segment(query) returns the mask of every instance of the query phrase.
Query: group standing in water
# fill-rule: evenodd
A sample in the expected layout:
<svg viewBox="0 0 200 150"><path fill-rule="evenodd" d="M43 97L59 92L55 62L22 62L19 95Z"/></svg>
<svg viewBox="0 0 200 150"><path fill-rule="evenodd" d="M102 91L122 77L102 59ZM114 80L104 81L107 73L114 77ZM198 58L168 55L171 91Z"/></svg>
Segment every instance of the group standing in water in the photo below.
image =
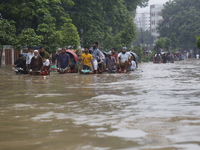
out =
<svg viewBox="0 0 200 150"><path fill-rule="evenodd" d="M122 51L118 54L116 48L112 48L110 52L106 53L106 54L100 51L98 47L98 42L94 42L92 47L90 48L86 46L85 45L83 53L79 56L78 60L80 65L79 69L80 73L93 73L95 74L105 72L107 71L108 73L125 72L134 71L137 67L135 60L135 58L128 52L126 47L122 47ZM28 48L29 51L26 56L20 54L19 58L15 63L14 67L23 69L22 73L27 74L25 73L34 74L41 74L46 75L50 73L50 56L48 52L44 50L44 47L39 47L39 50L35 50L31 47ZM58 69L60 73L69 73L73 65L73 61L69 54L67 53L65 48L62 48L61 52L57 55L56 66ZM78 66L77 63L76 66Z"/></svg>
<svg viewBox="0 0 200 150"><path fill-rule="evenodd" d="M19 72L25 74L42 74L40 73L46 74L46 75L50 73L50 56L48 52L44 50L44 47L39 47L39 50L34 50L34 48L32 47L28 47L28 52L26 56L21 54L20 54L18 59L15 61L14 66L15 68L17 73Z"/></svg>
<svg viewBox="0 0 200 150"><path fill-rule="evenodd" d="M162 53L162 54L160 52L156 53L153 57L153 62L156 63L168 63L166 62L174 63L175 59L175 55L171 53L167 52L169 53Z"/></svg>
<svg viewBox="0 0 200 150"><path fill-rule="evenodd" d="M128 52L126 47L122 47L122 52L119 53L119 55L116 51L116 48L112 48L111 51L111 52L106 53L107 57L98 49L98 42L94 42L92 47L89 50L89 47L84 47L84 51L81 55L80 59L82 67L81 68L82 72L87 69L88 70L93 73L102 73L107 67L107 72L110 73L112 73L121 72L123 67L123 72L125 72L134 71L136 68L136 62L132 59L134 59L130 53Z"/></svg>

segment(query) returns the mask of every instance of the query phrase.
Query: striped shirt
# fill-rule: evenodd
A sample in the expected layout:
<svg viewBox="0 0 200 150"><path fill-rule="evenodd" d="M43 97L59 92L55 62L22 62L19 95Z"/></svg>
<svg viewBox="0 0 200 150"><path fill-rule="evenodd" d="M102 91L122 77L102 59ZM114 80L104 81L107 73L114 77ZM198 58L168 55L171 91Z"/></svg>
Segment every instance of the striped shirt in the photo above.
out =
<svg viewBox="0 0 200 150"><path fill-rule="evenodd" d="M98 60L102 61L101 51L97 48L95 49L94 50L92 46L90 49L91 53L92 54L94 59L98 61Z"/></svg>

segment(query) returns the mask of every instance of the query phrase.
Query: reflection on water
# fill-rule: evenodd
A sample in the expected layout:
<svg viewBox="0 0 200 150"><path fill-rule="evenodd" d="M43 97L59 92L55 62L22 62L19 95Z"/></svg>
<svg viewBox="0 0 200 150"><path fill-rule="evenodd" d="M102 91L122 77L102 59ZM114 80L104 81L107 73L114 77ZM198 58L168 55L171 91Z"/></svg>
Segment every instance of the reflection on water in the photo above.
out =
<svg viewBox="0 0 200 150"><path fill-rule="evenodd" d="M0 86L0 146L2 150L18 149L21 150L88 150L113 150L117 149L124 150L167 150L184 149L200 150L200 103L199 99L200 93L200 62L195 60L187 61L175 62L175 64L155 64L149 63L141 64L138 71L127 74L115 74L89 75L67 74L58 74L53 72L50 76L40 76L16 75L9 70L4 68L0 68L0 75L1 79Z"/></svg>

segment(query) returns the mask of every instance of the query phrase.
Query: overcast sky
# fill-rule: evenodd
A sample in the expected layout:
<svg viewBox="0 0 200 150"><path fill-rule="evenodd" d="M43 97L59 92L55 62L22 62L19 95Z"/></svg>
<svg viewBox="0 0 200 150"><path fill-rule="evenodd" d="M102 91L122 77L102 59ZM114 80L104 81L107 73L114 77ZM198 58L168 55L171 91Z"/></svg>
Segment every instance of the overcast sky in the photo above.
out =
<svg viewBox="0 0 200 150"><path fill-rule="evenodd" d="M137 13L148 12L150 11L150 5L155 4L163 4L167 2L169 0L149 0L149 6L148 6L144 8L140 8L140 6L137 10Z"/></svg>

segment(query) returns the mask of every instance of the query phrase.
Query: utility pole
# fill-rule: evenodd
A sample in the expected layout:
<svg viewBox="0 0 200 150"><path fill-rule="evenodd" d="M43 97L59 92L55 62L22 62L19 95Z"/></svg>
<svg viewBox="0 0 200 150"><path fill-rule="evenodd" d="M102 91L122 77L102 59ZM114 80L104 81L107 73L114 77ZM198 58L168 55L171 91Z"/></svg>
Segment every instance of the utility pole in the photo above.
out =
<svg viewBox="0 0 200 150"><path fill-rule="evenodd" d="M141 39L140 39L141 41L142 47L144 43L143 34L143 30L141 25L141 21L139 17L140 26L141 32Z"/></svg>

